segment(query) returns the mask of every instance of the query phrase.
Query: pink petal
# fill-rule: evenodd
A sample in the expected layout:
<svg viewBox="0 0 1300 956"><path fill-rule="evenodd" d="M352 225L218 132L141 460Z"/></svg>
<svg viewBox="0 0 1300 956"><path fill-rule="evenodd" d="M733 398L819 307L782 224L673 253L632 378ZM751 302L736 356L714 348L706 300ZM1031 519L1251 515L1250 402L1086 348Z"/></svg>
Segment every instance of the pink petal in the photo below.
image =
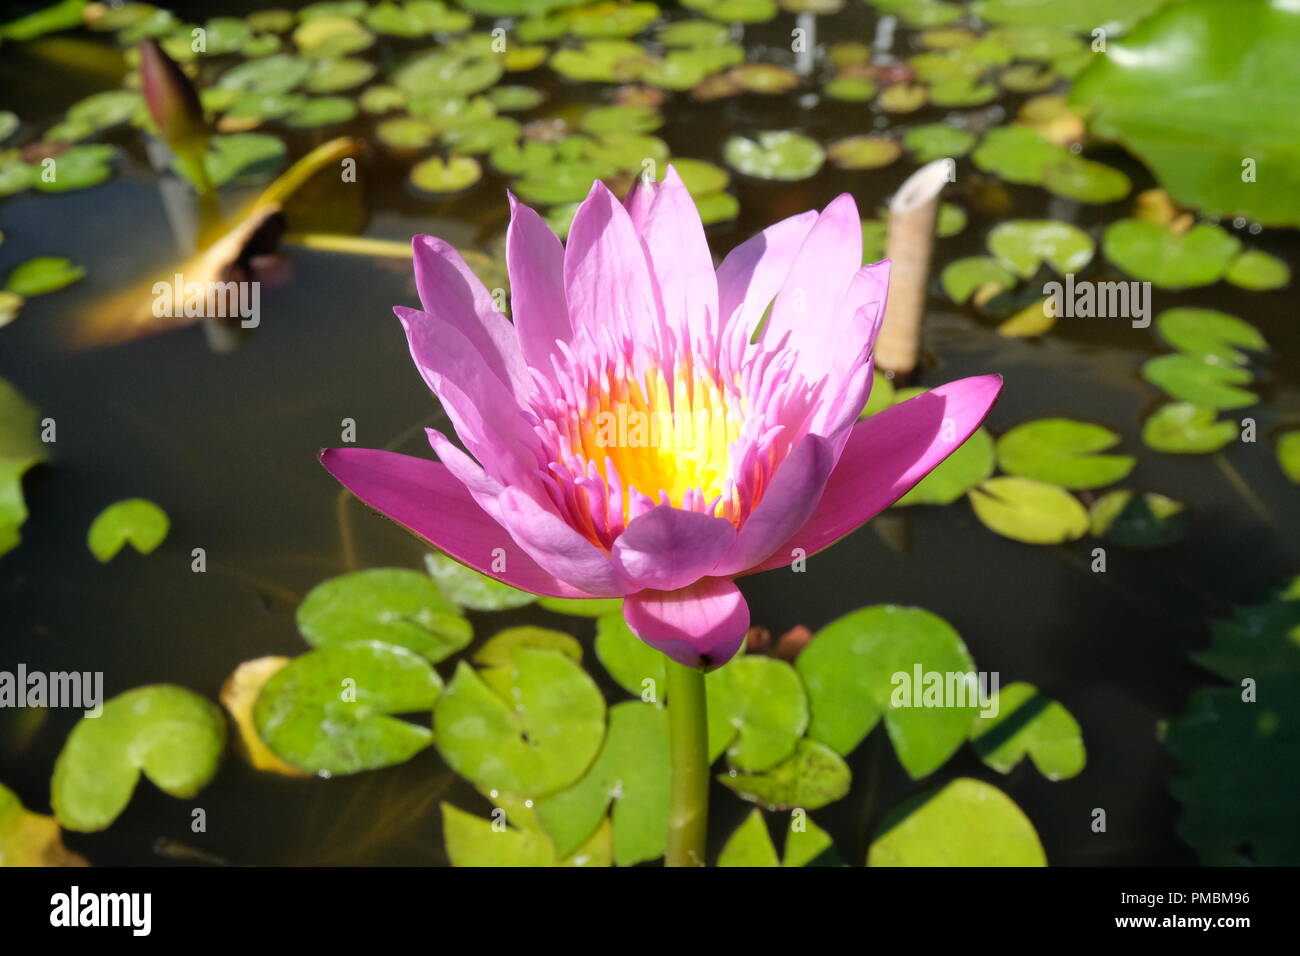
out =
<svg viewBox="0 0 1300 956"><path fill-rule="evenodd" d="M627 212L603 183L596 181L587 197L576 212L570 229L564 262L564 278L569 314L575 330L584 326L594 333L610 328L618 336L643 341L660 333L661 323L645 253Z"/></svg>
<svg viewBox="0 0 1300 956"><path fill-rule="evenodd" d="M507 487L498 500L502 520L518 544L539 564L559 579L588 594L600 597L618 597L628 592L629 586L607 554L572 528L563 520L517 487Z"/></svg>
<svg viewBox="0 0 1300 956"><path fill-rule="evenodd" d="M818 506L808 522L754 572L790 565L795 548L810 556L847 535L901 497L961 445L981 424L1001 389L1002 379L998 374L960 379L908 400L855 425Z"/></svg>
<svg viewBox="0 0 1300 956"><path fill-rule="evenodd" d="M648 180L638 175L624 200L624 205L635 230L639 236L643 229L645 221L660 185L653 180Z"/></svg>
<svg viewBox="0 0 1300 956"><path fill-rule="evenodd" d="M711 669L722 666L734 656L745 639L750 621L748 605L737 587L728 578L704 578L692 586L673 591L643 591L625 598L623 607L625 619L631 629L645 642L684 666Z"/></svg>
<svg viewBox="0 0 1300 956"><path fill-rule="evenodd" d="M716 272L719 298L719 314L723 323L734 321L740 323L747 335L752 333L783 284L803 242L818 219L817 211L808 211L776 223L733 249L723 260Z"/></svg>
<svg viewBox="0 0 1300 956"><path fill-rule="evenodd" d="M529 366L543 371L551 368L550 355L557 350L554 343L571 341L573 331L566 304L563 280L563 248L560 241L537 213L510 194L511 221L507 231L506 256L511 286L511 304L515 328L524 358Z"/></svg>
<svg viewBox="0 0 1300 956"><path fill-rule="evenodd" d="M584 597L591 596L553 577L517 546L510 534L481 508L460 481L441 463L377 449L342 448L322 450L320 459L325 468L360 500L404 527L429 544L449 554L458 561L507 584L530 592L559 597Z"/></svg>
<svg viewBox="0 0 1300 956"><path fill-rule="evenodd" d="M697 207L671 164L639 231L644 244L669 328L687 332L687 342L714 341L718 308L717 282L712 258Z"/></svg>
<svg viewBox="0 0 1300 956"><path fill-rule="evenodd" d="M495 301L455 248L431 235L413 236L414 267L418 292L425 311L438 317L452 326L474 345L489 368L515 395L522 402L533 389L532 379L524 360L514 328L506 317L496 309Z"/></svg>
<svg viewBox="0 0 1300 956"><path fill-rule="evenodd" d="M735 574L743 572L765 560L806 522L814 510L835 464L832 446L828 440L816 435L807 435L781 464L759 504L743 523L731 552L715 568L717 574Z"/></svg>
<svg viewBox="0 0 1300 956"><path fill-rule="evenodd" d="M713 570L720 558L730 550L736 539L736 530L729 521L711 515L660 505L635 517L614 543L612 557L634 587L670 591L690 585Z"/></svg>

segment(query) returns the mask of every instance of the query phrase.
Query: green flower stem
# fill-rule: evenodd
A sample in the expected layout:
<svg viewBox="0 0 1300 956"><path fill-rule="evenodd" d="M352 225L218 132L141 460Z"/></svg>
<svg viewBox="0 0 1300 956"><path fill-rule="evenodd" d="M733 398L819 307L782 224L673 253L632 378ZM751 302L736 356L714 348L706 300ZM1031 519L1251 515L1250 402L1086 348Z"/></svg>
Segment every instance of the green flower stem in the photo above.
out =
<svg viewBox="0 0 1300 956"><path fill-rule="evenodd" d="M706 698L704 674L701 670L686 667L670 660L666 671L671 763L671 793L668 844L666 862L667 866L703 866L707 828L709 769Z"/></svg>

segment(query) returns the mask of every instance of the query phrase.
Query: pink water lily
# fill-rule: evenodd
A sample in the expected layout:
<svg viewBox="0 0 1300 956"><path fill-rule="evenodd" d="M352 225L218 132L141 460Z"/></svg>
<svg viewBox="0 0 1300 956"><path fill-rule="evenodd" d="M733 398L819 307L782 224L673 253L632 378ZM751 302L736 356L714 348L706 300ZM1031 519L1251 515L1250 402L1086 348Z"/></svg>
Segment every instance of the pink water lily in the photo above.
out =
<svg viewBox="0 0 1300 956"><path fill-rule="evenodd" d="M662 185L638 185L623 205L598 181L576 213L565 247L533 210L514 201L506 245L513 324L451 246L429 235L414 238L415 276L424 311L397 307L417 369L441 402L468 454L437 430L427 432L439 462L379 450L344 448L324 451L321 462L357 497L464 564L526 591L565 598L622 597L626 621L643 640L687 666L718 667L737 652L749 625L749 609L734 578L783 567L829 546L890 505L947 457L978 427L1002 387L994 374L952 382L858 422L872 382L872 346L885 309L889 262L863 266L860 221L852 196L842 194L825 208L784 219L734 249L715 270L698 212L671 167Z"/></svg>

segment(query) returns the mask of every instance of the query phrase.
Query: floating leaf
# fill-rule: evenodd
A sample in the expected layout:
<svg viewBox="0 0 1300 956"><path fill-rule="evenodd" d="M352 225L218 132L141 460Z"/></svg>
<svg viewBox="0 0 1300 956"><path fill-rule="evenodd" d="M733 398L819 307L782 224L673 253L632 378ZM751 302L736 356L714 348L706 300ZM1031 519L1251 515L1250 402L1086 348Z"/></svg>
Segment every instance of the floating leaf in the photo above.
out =
<svg viewBox="0 0 1300 956"><path fill-rule="evenodd" d="M820 169L825 159L825 152L819 144L801 134L791 131L768 131L758 133L754 139L738 136L730 137L724 146L724 156L729 165L743 173L761 179L787 181L797 181L811 177Z"/></svg>
<svg viewBox="0 0 1300 956"><path fill-rule="evenodd" d="M609 866L611 861L611 831L608 821L603 821L590 840L570 857L561 860L550 839L538 829L509 827L499 830L495 820L486 820L460 810L444 801L441 806L443 817L443 829L448 858L456 867L494 867Z"/></svg>
<svg viewBox="0 0 1300 956"><path fill-rule="evenodd" d="M436 663L464 648L472 638L472 629L455 604L443 595L434 581L419 572L405 569L370 569L347 574L324 581L309 592L297 610L296 623L305 639L316 648L364 640L374 640L408 649Z"/></svg>
<svg viewBox="0 0 1300 956"><path fill-rule="evenodd" d="M1153 169L1158 181L1180 202L1214 216L1242 215L1269 225L1300 225L1300 111L1288 107L1300 82L1300 63L1293 54L1300 43L1300 10L1291 4L1255 0L1226 4L1213 0L1168 4L1101 56L1076 80L1071 101L1092 110L1090 124L1096 135L1119 140Z"/></svg>
<svg viewBox="0 0 1300 956"><path fill-rule="evenodd" d="M974 664L961 638L942 618L921 609L884 605L860 609L825 626L800 654L795 665L805 684L812 715L807 735L848 756L882 717L899 761L915 780L939 768L966 739L975 704L974 693L959 680L965 700L938 700L938 706L927 705L923 695L925 677L917 684L917 673L937 675L942 685L946 675L974 674Z"/></svg>
<svg viewBox="0 0 1300 956"><path fill-rule="evenodd" d="M977 140L974 134L946 123L934 123L911 128L904 135L904 143L913 153L918 162L926 163L942 158L956 158L966 155L974 146Z"/></svg>
<svg viewBox="0 0 1300 956"><path fill-rule="evenodd" d="M291 662L290 657L268 656L241 663L227 679L220 690L219 699L235 724L239 737L240 750L250 765L256 769L270 771L289 776L308 776L307 772L294 767L278 757L261 739L254 724L253 710L258 696L268 680Z"/></svg>
<svg viewBox="0 0 1300 956"><path fill-rule="evenodd" d="M822 91L828 98L849 102L867 102L876 96L877 90L876 84L867 79L853 76L837 77L826 84Z"/></svg>
<svg viewBox="0 0 1300 956"><path fill-rule="evenodd" d="M47 459L46 447L39 437L39 413L6 381L0 378L0 556L17 546L20 541L19 529L28 515L22 492L22 478L27 469Z"/></svg>
<svg viewBox="0 0 1300 956"><path fill-rule="evenodd" d="M1128 195L1131 190L1131 181L1123 172L1103 164L1067 153L1043 169L1042 185L1054 194L1080 202L1102 204L1116 201Z"/></svg>
<svg viewBox="0 0 1300 956"><path fill-rule="evenodd" d="M1285 261L1257 250L1250 250L1244 252L1231 262L1224 276L1227 281L1242 288L1254 291L1263 291L1283 288L1290 283L1290 268Z"/></svg>
<svg viewBox="0 0 1300 956"><path fill-rule="evenodd" d="M758 774L729 773L719 775L718 780L745 799L778 809L800 808L814 810L840 799L848 793L852 775L842 758L832 748L813 740L801 739L792 755L766 772Z"/></svg>
<svg viewBox="0 0 1300 956"><path fill-rule="evenodd" d="M1202 223L1181 235L1157 224L1143 220L1127 219L1110 224L1105 231L1103 245L1106 257L1121 269L1139 280L1148 281L1161 288L1179 289L1209 285L1220 279L1240 249L1240 241L1219 227Z"/></svg>
<svg viewBox="0 0 1300 956"><path fill-rule="evenodd" d="M993 173L1007 182L1036 185L1042 183L1048 167L1070 155L1067 150L1051 142L1035 129L1025 126L1013 125L991 129L972 155L973 162L982 170Z"/></svg>
<svg viewBox="0 0 1300 956"><path fill-rule="evenodd" d="M6 281L5 290L16 295L27 298L56 291L82 278L85 274L85 269L66 258L54 257L38 257L26 261L11 269Z"/></svg>
<svg viewBox="0 0 1300 956"><path fill-rule="evenodd" d="M463 661L433 713L438 749L452 769L483 788L538 797L569 787L585 773L599 750L605 729L605 705L602 696L586 673L568 657L556 651L522 648L512 655L506 696L500 695Z"/></svg>
<svg viewBox="0 0 1300 956"><path fill-rule="evenodd" d="M214 777L225 743L225 720L217 706L182 687L158 684L132 689L105 702L99 717L82 717L70 733L55 764L51 787L51 802L56 818L65 829L91 832L107 828L128 804L141 772L162 791L177 798L193 797Z"/></svg>
<svg viewBox="0 0 1300 956"><path fill-rule="evenodd" d="M580 47L559 49L550 57L550 66L556 73L573 80L595 82L624 82L636 79L652 62L648 54L635 43L620 39L595 39L584 42Z"/></svg>
<svg viewBox="0 0 1300 956"><path fill-rule="evenodd" d="M1238 425L1231 421L1217 421L1217 410L1186 402L1176 402L1162 406L1144 423L1142 435L1144 442L1155 450L1168 453L1196 454L1215 452L1238 438Z"/></svg>
<svg viewBox="0 0 1300 956"><path fill-rule="evenodd" d="M412 651L375 640L361 640L325 646L296 658L268 679L254 705L254 722L258 735L276 755L302 770L325 775L345 775L404 762L429 745L432 735L428 728L389 715L428 711L438 699L443 683L430 664Z"/></svg>
<svg viewBox="0 0 1300 956"><path fill-rule="evenodd" d="M867 418L895 404L895 388L891 380L882 372L878 370L873 370L873 381L867 402L859 417L860 420Z"/></svg>
<svg viewBox="0 0 1300 956"><path fill-rule="evenodd" d="M145 499L135 498L117 502L104 509L92 522L87 537L88 548L98 561L105 563L110 560L129 542L138 553L146 555L155 550L166 537L170 524L167 514L157 505Z"/></svg>
<svg viewBox="0 0 1300 956"><path fill-rule="evenodd" d="M1079 775L1087 759L1079 724L1065 707L1042 696L1032 684L1014 683L1002 689L993 699L988 717L982 711L972 724L971 739L974 750L987 765L1004 774L1009 773L1028 755L1038 770L1049 780L1067 779Z"/></svg>
<svg viewBox="0 0 1300 956"><path fill-rule="evenodd" d="M1278 462L1285 476L1294 484L1300 484L1300 431L1290 431L1283 434L1277 439L1276 450Z"/></svg>
<svg viewBox="0 0 1300 956"><path fill-rule="evenodd" d="M1097 488L1123 480L1137 463L1133 456L1096 454L1112 447L1120 441L1120 435L1102 426L1063 418L1051 418L1027 422L1012 429L999 438L996 445L999 464L1008 473L1071 489Z"/></svg>
<svg viewBox="0 0 1300 956"><path fill-rule="evenodd" d="M1061 31L1087 33L1098 27L1120 30L1137 22L1161 6L1165 0L1078 0L1064 5L1054 0L977 0L973 10L979 17L990 22L1039 27L1050 27Z"/></svg>
<svg viewBox="0 0 1300 956"><path fill-rule="evenodd" d="M297 88L310 74L312 67L307 60L288 54L278 54L259 59L250 60L232 67L220 76L216 84L218 88L264 93L287 93Z"/></svg>
<svg viewBox="0 0 1300 956"><path fill-rule="evenodd" d="M281 167L287 154L285 143L275 136L257 133L237 133L211 137L204 161L210 181L218 186L228 183L267 178Z"/></svg>
<svg viewBox="0 0 1300 956"><path fill-rule="evenodd" d="M336 57L318 60L312 64L312 70L303 85L303 89L312 93L331 93L352 89L370 80L376 72L376 67L367 61L358 58L344 57Z"/></svg>
<svg viewBox="0 0 1300 956"><path fill-rule="evenodd" d="M659 689L665 685L665 656L638 638L627 625L621 609L616 609L598 618L595 642L596 655L610 676L627 692L650 702L659 702Z"/></svg>
<svg viewBox="0 0 1300 956"><path fill-rule="evenodd" d="M26 810L12 791L0 783L0 867L41 866L69 867L89 865L83 858L63 846L60 827L52 818Z"/></svg>
<svg viewBox="0 0 1300 956"><path fill-rule="evenodd" d="M106 181L112 174L111 160L116 156L116 150L111 146L103 144L91 144L72 147L50 159L51 165L45 167L45 158L38 158L33 164L39 171L32 176L31 187L44 192L62 192L90 187Z"/></svg>
<svg viewBox="0 0 1300 956"><path fill-rule="evenodd" d="M1233 409L1246 407L1258 403L1258 395L1236 386L1252 383L1253 377L1250 371L1235 365L1219 364L1211 358L1190 354L1156 356L1142 365L1142 376L1175 399L1215 409Z"/></svg>
<svg viewBox="0 0 1300 956"><path fill-rule="evenodd" d="M997 258L978 256L956 260L945 267L941 274L941 285L952 300L957 303L965 303L974 293L977 304L996 294L1014 286L1017 281L1014 276Z"/></svg>
<svg viewBox="0 0 1300 956"><path fill-rule="evenodd" d="M1018 806L1002 791L981 781L969 778L959 778L938 789L926 792L908 801L890 814L868 851L867 866L1046 866L1045 853L1033 825Z"/></svg>
<svg viewBox="0 0 1300 956"><path fill-rule="evenodd" d="M1245 365L1250 359L1238 347L1260 352L1267 350L1267 342L1254 326L1236 317L1216 310L1197 308L1174 308L1163 311L1156 319L1156 328L1162 338L1175 348L1214 364L1230 364Z"/></svg>
<svg viewBox="0 0 1300 956"><path fill-rule="evenodd" d="M617 611L621 613L622 603L621 598L597 599L569 599L549 597L540 597L537 604L552 612L571 616L596 618Z"/></svg>
<svg viewBox="0 0 1300 956"><path fill-rule="evenodd" d="M833 163L843 169L873 169L885 166L891 163L901 155L901 148L897 141L888 137L864 135L847 137L836 141L827 148L827 154Z"/></svg>
<svg viewBox="0 0 1300 956"><path fill-rule="evenodd" d="M519 607L532 603L537 599L535 595L516 589L466 566L443 554L430 552L425 557L426 569L436 582L441 593L459 606L477 611L495 611Z"/></svg>
<svg viewBox="0 0 1300 956"><path fill-rule="evenodd" d="M526 86L497 86L488 91L487 95L492 103L498 110L511 112L531 110L541 104L545 99L545 95L542 91Z"/></svg>
<svg viewBox="0 0 1300 956"><path fill-rule="evenodd" d="M489 639L474 653L473 661L485 669L507 669L511 667L515 653L522 648L553 650L559 652L577 663L582 663L582 648L577 639L566 633L550 629L531 626L520 626L502 630Z"/></svg>
<svg viewBox="0 0 1300 956"><path fill-rule="evenodd" d="M1005 337L1026 337L1042 335L1048 332L1055 326L1057 318L1055 311L1047 308L1050 299L1032 303L998 325L996 330L999 335Z"/></svg>
<svg viewBox="0 0 1300 956"><path fill-rule="evenodd" d="M740 770L759 771L768 769L789 756L808 725L808 702L798 674L787 662L775 658L756 656L738 656L706 677L710 760L714 760L725 751L730 765Z"/></svg>
<svg viewBox="0 0 1300 956"><path fill-rule="evenodd" d="M298 26L293 35L293 40L305 57L324 58L343 56L364 50L374 43L375 37L366 27L355 19L345 16L318 16L307 19Z"/></svg>
<svg viewBox="0 0 1300 956"><path fill-rule="evenodd" d="M348 98L323 96L309 98L297 109L286 117L284 121L288 126L304 128L323 126L346 122L357 116L358 108L354 101Z"/></svg>
<svg viewBox="0 0 1300 956"><path fill-rule="evenodd" d="M437 138L438 126L424 117L398 116L383 120L375 126L374 135L386 146L399 151L416 151L428 148Z"/></svg>
<svg viewBox="0 0 1300 956"><path fill-rule="evenodd" d="M1059 487L1019 476L993 477L970 492L969 497L977 518L987 527L1005 537L1031 544L1058 544L1081 537L1089 528L1088 514L1076 498Z"/></svg>
<svg viewBox="0 0 1300 956"><path fill-rule="evenodd" d="M899 83L888 87L881 93L878 102L881 108L890 113L909 113L918 110L928 102L929 92L925 86L919 84Z"/></svg>
<svg viewBox="0 0 1300 956"><path fill-rule="evenodd" d="M589 838L603 818L612 800L613 858L617 865L626 866L659 858L665 853L668 835L669 789L672 770L669 755L667 714L663 709L634 701L627 701L609 708L609 725L604 744L587 774L573 786L537 803L537 816L563 856Z"/></svg>
<svg viewBox="0 0 1300 956"><path fill-rule="evenodd" d="M1015 220L1001 223L988 234L988 249L1001 261L1023 278L1028 279L1034 277L1045 260L1059 274L1075 273L1083 269L1091 260L1095 250L1095 243L1084 231L1068 223L1046 220Z"/></svg>
<svg viewBox="0 0 1300 956"><path fill-rule="evenodd" d="M422 191L435 194L453 193L463 190L478 182L482 175L481 165L475 159L469 156L454 155L444 160L441 156L433 156L417 164L412 169L409 177L412 184Z"/></svg>
<svg viewBox="0 0 1300 956"><path fill-rule="evenodd" d="M1153 548L1166 546L1175 542L1183 536L1188 522L1184 507L1180 502L1151 492L1140 494L1127 489L1119 489L1104 495L1092 505L1090 519L1092 533L1105 540L1128 548Z"/></svg>
<svg viewBox="0 0 1300 956"><path fill-rule="evenodd" d="M722 850L716 863L717 867L777 867L781 865L761 810L754 809L728 839Z"/></svg>

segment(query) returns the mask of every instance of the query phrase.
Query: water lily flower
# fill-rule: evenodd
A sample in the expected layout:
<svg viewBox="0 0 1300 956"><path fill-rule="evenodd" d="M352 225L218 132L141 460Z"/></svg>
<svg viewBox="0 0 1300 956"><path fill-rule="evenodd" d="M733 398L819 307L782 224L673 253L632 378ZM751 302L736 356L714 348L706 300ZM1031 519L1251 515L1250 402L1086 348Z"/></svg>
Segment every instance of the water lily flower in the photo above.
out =
<svg viewBox="0 0 1300 956"><path fill-rule="evenodd" d="M996 374L957 380L858 422L872 383L872 346L884 312L890 264L862 265L860 218L851 195L841 195L825 208L784 219L737 247L715 268L696 207L672 168L661 185L639 183L623 205L598 181L578 209L565 247L533 210L513 200L506 248L514 323L495 308L493 298L450 245L429 235L413 239L416 283L424 310L397 307L417 370L440 400L466 451L432 428L427 436L440 462L379 450L344 448L323 451L322 464L360 499L459 561L519 589L562 598L622 597L626 622L641 639L691 668L719 667L738 651L749 624L749 611L735 578L788 566L837 542L899 498L964 442L982 421L1002 386Z"/></svg>
<svg viewBox="0 0 1300 956"><path fill-rule="evenodd" d="M153 38L144 38L138 45L141 88L146 106L159 136L172 150L183 173L202 191L212 190L203 161L210 135L197 89L177 64Z"/></svg>

